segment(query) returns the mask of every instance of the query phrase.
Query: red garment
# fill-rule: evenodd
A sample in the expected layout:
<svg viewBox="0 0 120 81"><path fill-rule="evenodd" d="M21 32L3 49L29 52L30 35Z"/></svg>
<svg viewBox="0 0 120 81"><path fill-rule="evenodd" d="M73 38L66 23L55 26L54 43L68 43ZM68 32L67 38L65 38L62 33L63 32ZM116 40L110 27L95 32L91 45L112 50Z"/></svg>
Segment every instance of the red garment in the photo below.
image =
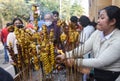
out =
<svg viewBox="0 0 120 81"><path fill-rule="evenodd" d="M0 30L0 42L1 40L1 28Z"/></svg>
<svg viewBox="0 0 120 81"><path fill-rule="evenodd" d="M32 23L28 23L26 27L26 28L30 28L33 29L34 27Z"/></svg>
<svg viewBox="0 0 120 81"><path fill-rule="evenodd" d="M1 32L1 40L3 44L6 43L8 33L9 33L7 28L6 27L2 29Z"/></svg>

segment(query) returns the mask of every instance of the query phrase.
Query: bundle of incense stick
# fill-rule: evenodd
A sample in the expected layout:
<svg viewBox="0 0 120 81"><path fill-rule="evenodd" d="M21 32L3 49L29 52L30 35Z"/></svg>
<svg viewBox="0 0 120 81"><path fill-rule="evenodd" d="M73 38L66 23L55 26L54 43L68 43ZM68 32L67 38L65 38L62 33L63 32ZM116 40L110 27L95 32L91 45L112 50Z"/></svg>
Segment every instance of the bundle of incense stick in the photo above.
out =
<svg viewBox="0 0 120 81"><path fill-rule="evenodd" d="M68 67L66 66L66 81L82 81L82 73L79 72L77 69L78 68L77 65L75 65L73 67ZM85 37L83 37L83 32L82 31L80 35L81 37L80 37L82 42L79 44L80 45L80 48L79 47L76 48L77 49L77 51L74 50L74 49L72 50L73 59L76 60L76 63L75 64L77 64L78 63L78 60L75 59L78 59L79 58L83 59L84 47L86 45L83 43L85 41ZM72 46L72 48L75 48L76 47L75 44L70 45ZM83 68L81 66L79 67L80 69ZM69 59L69 58L66 58L66 60ZM82 63L82 59L81 62L79 62L79 63ZM81 49L79 50L79 49ZM68 53L70 53L68 52ZM79 54L79 53L81 53ZM69 55L71 55L69 54ZM69 56L69 57L71 57ZM70 47L71 48L71 47ZM65 54L66 55L66 54ZM71 58L70 58L71 59Z"/></svg>

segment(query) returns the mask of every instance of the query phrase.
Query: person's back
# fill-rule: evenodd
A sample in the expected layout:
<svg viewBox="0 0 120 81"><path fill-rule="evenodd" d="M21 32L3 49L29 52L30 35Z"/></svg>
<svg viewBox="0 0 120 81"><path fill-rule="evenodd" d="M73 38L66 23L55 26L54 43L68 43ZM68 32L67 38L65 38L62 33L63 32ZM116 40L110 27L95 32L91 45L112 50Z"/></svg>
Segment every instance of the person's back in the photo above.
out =
<svg viewBox="0 0 120 81"><path fill-rule="evenodd" d="M84 35L83 35L84 37L83 37L84 38L85 42L91 35L95 31L95 28L92 25L89 25L83 28L83 33ZM85 38L84 38L85 37Z"/></svg>
<svg viewBox="0 0 120 81"><path fill-rule="evenodd" d="M86 16L82 15L79 20L80 23L83 28L83 30L81 34L82 34L82 38L81 36L80 41L85 42L95 30L95 29L91 24L91 23L90 19Z"/></svg>
<svg viewBox="0 0 120 81"><path fill-rule="evenodd" d="M2 29L1 34L1 38L3 45L6 41L6 39L9 32L8 31L7 27L6 27Z"/></svg>
<svg viewBox="0 0 120 81"><path fill-rule="evenodd" d="M1 34L1 40L4 47L4 60L3 64L7 64L9 61L8 53L6 48L7 42L6 44L8 33L9 35L8 28L9 26L13 24L11 23L7 23L5 28L2 29Z"/></svg>
<svg viewBox="0 0 120 81"><path fill-rule="evenodd" d="M11 73L9 73L2 68L0 66L0 81L14 81L13 77L9 74Z"/></svg>

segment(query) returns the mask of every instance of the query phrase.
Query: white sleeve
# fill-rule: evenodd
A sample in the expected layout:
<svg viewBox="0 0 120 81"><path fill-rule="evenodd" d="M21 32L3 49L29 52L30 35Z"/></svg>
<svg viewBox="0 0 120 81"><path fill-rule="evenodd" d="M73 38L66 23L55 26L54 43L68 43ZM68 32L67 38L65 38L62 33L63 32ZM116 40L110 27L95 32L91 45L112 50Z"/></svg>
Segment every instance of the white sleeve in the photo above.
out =
<svg viewBox="0 0 120 81"><path fill-rule="evenodd" d="M88 25L88 26L83 29L82 33L83 35L81 39L79 39L83 42L85 42L87 39L88 41L88 39L95 30L93 26Z"/></svg>
<svg viewBox="0 0 120 81"><path fill-rule="evenodd" d="M12 48L13 48L15 54L17 54L18 53L16 45L16 41L15 34L12 32L10 32L7 37L7 46L9 46L10 42L12 44ZM12 60L10 55L8 51L8 53L10 61Z"/></svg>
<svg viewBox="0 0 120 81"><path fill-rule="evenodd" d="M99 68L106 66L112 65L111 64L116 62L116 61L120 59L120 46L119 48L120 44L119 42L120 40L118 41L119 40L115 41L111 41L113 42L101 53L99 57L95 58L85 59L83 59L82 64L82 66L88 67ZM80 66L80 65L81 61L80 63L81 59L78 59L78 66Z"/></svg>
<svg viewBox="0 0 120 81"><path fill-rule="evenodd" d="M14 45L13 49L14 47L14 54L18 54L17 45L17 40L15 39Z"/></svg>
<svg viewBox="0 0 120 81"><path fill-rule="evenodd" d="M11 43L13 47L14 42L14 38L13 33L9 33L7 37L7 45L8 47L10 43Z"/></svg>
<svg viewBox="0 0 120 81"><path fill-rule="evenodd" d="M12 33L9 33L7 37L7 46L11 46L9 45L11 42L12 46L13 47L14 42L14 38ZM9 61L12 61L12 59L9 52L8 51Z"/></svg>

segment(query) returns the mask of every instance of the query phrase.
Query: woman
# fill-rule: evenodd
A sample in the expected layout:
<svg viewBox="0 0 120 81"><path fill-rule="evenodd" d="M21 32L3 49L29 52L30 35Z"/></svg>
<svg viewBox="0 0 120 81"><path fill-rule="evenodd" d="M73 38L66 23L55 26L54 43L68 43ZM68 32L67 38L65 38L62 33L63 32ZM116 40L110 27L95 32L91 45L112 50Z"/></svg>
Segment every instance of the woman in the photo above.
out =
<svg viewBox="0 0 120 81"><path fill-rule="evenodd" d="M100 11L100 12L97 24L97 29L85 43L84 52L84 54L92 50L94 54L94 58L85 59L79 58L75 59L70 59L66 61L66 65L71 66L75 65L85 67L94 68L95 76L96 81L115 81L120 74L120 42L120 8L119 8L116 6L109 6L104 8ZM63 62L64 58L65 60L65 55L60 55L55 59L59 59ZM69 52L70 53L66 53L66 58L70 58L74 56L71 55L73 54ZM76 62L77 60L77 64ZM80 52L79 53L80 55Z"/></svg>
<svg viewBox="0 0 120 81"><path fill-rule="evenodd" d="M17 45L16 47L17 40L14 32L14 28L12 28L12 27L16 27L21 28L23 27L23 23L21 19L19 18L15 18L12 23L13 23L13 26L11 26L11 28L8 29L9 33L7 37L7 46L10 46L10 42L12 45L15 56L16 58L18 53L17 49ZM9 60L12 65L13 63L13 59L12 61L11 57L9 53ZM14 66L15 72L16 75L18 72L18 71L16 67L17 66Z"/></svg>

